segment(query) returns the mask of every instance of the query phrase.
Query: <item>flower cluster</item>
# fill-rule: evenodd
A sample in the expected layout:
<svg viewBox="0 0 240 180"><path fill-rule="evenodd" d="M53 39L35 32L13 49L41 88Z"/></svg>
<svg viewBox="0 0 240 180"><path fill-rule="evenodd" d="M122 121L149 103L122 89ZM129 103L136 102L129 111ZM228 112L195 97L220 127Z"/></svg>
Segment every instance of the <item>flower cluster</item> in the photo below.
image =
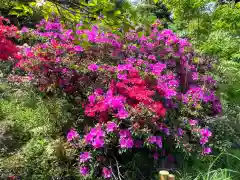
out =
<svg viewBox="0 0 240 180"><path fill-rule="evenodd" d="M80 173L84 176L95 170L105 178L110 178L116 169L112 163L124 152L142 148L148 149L154 159L158 159L160 152L165 149L166 140L170 138L177 146L189 152L195 151L201 154L208 154L212 151L208 144L212 135L200 118L221 112L221 105L215 93L214 80L201 70L192 60L194 56L191 45L186 39L181 39L169 29L160 29L158 22L153 25L151 32L140 32L131 31L121 36L114 34L110 31L104 30L97 26L93 26L89 29L83 29L81 24L76 25L76 31L68 29L57 20L43 21L38 25L35 35L41 37L42 41L24 50L22 59L16 65L28 72L41 90L46 92L49 88L60 89L74 96L84 93L83 100L84 113L88 122L84 130L85 135L79 135L76 130L70 130L67 136L67 140L72 143L81 150L79 159ZM193 141L189 141L189 133Z"/></svg>
<svg viewBox="0 0 240 180"><path fill-rule="evenodd" d="M15 44L9 39L12 38L17 38L17 27L16 27L13 25L9 26L4 24L9 23L10 23L8 19L6 19L1 16L0 17L0 60L7 60L10 58L16 59L20 59L21 58L17 51L19 51Z"/></svg>

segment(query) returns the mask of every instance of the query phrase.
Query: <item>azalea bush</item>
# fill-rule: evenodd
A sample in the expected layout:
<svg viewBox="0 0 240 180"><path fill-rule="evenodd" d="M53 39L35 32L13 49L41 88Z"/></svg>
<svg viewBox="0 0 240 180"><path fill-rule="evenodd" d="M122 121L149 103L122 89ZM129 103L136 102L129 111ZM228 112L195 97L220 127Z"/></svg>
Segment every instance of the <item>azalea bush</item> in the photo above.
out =
<svg viewBox="0 0 240 180"><path fill-rule="evenodd" d="M18 53L18 49L14 43L13 43L11 39L14 38L18 38L17 33L18 28L13 25L7 25L11 23L10 22L9 20L0 16L0 40L1 44L0 49L0 60L8 60L9 58L16 59L14 58L19 59L20 57Z"/></svg>
<svg viewBox="0 0 240 180"><path fill-rule="evenodd" d="M84 176L91 175L96 176L101 175L105 178L120 177L124 168L119 169L119 163L123 154L127 152L136 152L146 149L155 161L167 151L173 151L177 148L189 155L193 154L206 155L211 153L211 139L213 135L203 119L207 116L213 116L221 112L221 104L216 94L216 81L206 73L210 66L202 64L195 56L190 43L185 39L181 39L169 29L163 29L159 21L152 25L150 32L132 30L127 33L115 35L110 28L95 25L88 29L84 29L80 23L74 29L68 29L56 19L47 21L43 20L32 33L38 39L33 46L24 47L20 50L22 58L14 66L25 71L29 81L41 91L55 93L61 96L71 97L79 109L83 109L85 117L80 126L76 126L68 132L67 139L72 147L80 151L79 162L80 173ZM27 32L22 30L22 37Z"/></svg>

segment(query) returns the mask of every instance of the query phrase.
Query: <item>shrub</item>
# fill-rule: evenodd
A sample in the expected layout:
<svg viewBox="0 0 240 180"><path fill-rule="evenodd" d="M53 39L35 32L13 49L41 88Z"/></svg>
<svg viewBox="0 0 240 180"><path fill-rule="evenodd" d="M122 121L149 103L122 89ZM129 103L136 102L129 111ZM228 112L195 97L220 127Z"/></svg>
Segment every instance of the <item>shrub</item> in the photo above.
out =
<svg viewBox="0 0 240 180"><path fill-rule="evenodd" d="M17 29L15 26L11 25L12 26L5 25L6 23L10 23L8 19L6 19L1 16L0 17L0 40L1 44L0 49L0 60L8 60L8 58L15 58L19 59L20 58L18 54L18 49L16 46L10 39L11 38L17 37L16 35Z"/></svg>
<svg viewBox="0 0 240 180"><path fill-rule="evenodd" d="M105 179L114 176L121 176L118 164L124 152L136 152L142 149L147 149L155 160L166 151L173 151L176 147L189 154L197 153L203 155L211 153L211 142L212 132L206 125L204 117L213 116L221 112L221 105L215 92L216 88L216 81L205 72L207 68L202 68L200 64L193 59L194 55L190 44L187 40L179 38L169 29L161 29L159 21L152 25L152 32L141 32L131 31L122 35L113 34L110 30L105 27L94 26L90 29L83 29L79 23L76 27L76 31L67 29L56 20L47 21L43 20L35 32L37 36L44 37L42 41L31 47L22 50L22 58L16 66L25 70L31 76L31 81L43 92L48 91L62 93L74 99L78 104L83 106L85 117L83 123L76 129L71 129L67 135L67 139L73 146L81 151L79 159L80 172L84 177L90 173L95 176L102 175ZM81 98L79 103L79 95Z"/></svg>

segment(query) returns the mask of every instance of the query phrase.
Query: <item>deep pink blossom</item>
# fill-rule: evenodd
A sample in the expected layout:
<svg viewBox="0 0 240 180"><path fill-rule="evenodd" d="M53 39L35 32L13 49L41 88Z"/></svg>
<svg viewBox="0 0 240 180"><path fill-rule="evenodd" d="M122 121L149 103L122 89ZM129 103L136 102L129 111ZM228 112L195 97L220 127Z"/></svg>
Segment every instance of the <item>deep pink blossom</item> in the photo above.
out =
<svg viewBox="0 0 240 180"><path fill-rule="evenodd" d="M148 141L152 144L154 144L156 141L156 136L150 136L148 139Z"/></svg>
<svg viewBox="0 0 240 180"><path fill-rule="evenodd" d="M203 154L210 154L212 151L213 150L209 147L204 147L203 150Z"/></svg>
<svg viewBox="0 0 240 180"><path fill-rule="evenodd" d="M207 138L212 136L212 133L209 129L205 128L206 129L201 129L200 134L201 132L202 137L206 137Z"/></svg>
<svg viewBox="0 0 240 180"><path fill-rule="evenodd" d="M108 132L112 132L117 128L117 124L114 122L109 121L106 126L106 131Z"/></svg>
<svg viewBox="0 0 240 180"><path fill-rule="evenodd" d="M67 136L67 140L70 141L71 141L79 137L79 135L75 129L71 129L68 133Z"/></svg>
<svg viewBox="0 0 240 180"><path fill-rule="evenodd" d="M124 119L128 117L129 115L127 111L123 108L122 108L118 111L117 116L118 117L121 119Z"/></svg>
<svg viewBox="0 0 240 180"><path fill-rule="evenodd" d="M194 126L198 124L198 121L196 120L191 119L190 121L189 119L189 124L192 126Z"/></svg>
<svg viewBox="0 0 240 180"><path fill-rule="evenodd" d="M156 136L156 143L160 149L161 147L162 149L162 137L160 136Z"/></svg>
<svg viewBox="0 0 240 180"><path fill-rule="evenodd" d="M94 64L92 64L88 66L88 69L92 71L97 71L98 69L98 65Z"/></svg>
<svg viewBox="0 0 240 180"><path fill-rule="evenodd" d="M80 52L84 51L82 50L84 49L80 46L76 46L74 47L75 51Z"/></svg>
<svg viewBox="0 0 240 180"><path fill-rule="evenodd" d="M89 173L89 168L85 166L81 166L80 169L80 174L83 176L87 176Z"/></svg>
<svg viewBox="0 0 240 180"><path fill-rule="evenodd" d="M90 95L88 98L89 102L92 104L95 102L96 96L94 95Z"/></svg>
<svg viewBox="0 0 240 180"><path fill-rule="evenodd" d="M130 136L131 136L131 132L127 129L121 129L119 132L120 137L123 138L123 137L126 138Z"/></svg>
<svg viewBox="0 0 240 180"><path fill-rule="evenodd" d="M93 147L97 149L98 148L102 148L104 145L104 139L102 138L97 137L93 140L92 145Z"/></svg>
<svg viewBox="0 0 240 180"><path fill-rule="evenodd" d="M200 138L200 144L204 145L205 144L208 142L208 138L207 137L204 137Z"/></svg>
<svg viewBox="0 0 240 180"><path fill-rule="evenodd" d="M102 176L106 179L107 179L111 178L112 174L112 170L109 168L103 167L102 172Z"/></svg>
<svg viewBox="0 0 240 180"><path fill-rule="evenodd" d="M150 55L149 54L148 59L154 60L155 61L156 60L156 56L152 55Z"/></svg>
<svg viewBox="0 0 240 180"><path fill-rule="evenodd" d="M79 157L79 159L81 163L86 162L90 159L91 159L91 153L89 152L82 152Z"/></svg>
<svg viewBox="0 0 240 180"><path fill-rule="evenodd" d="M134 142L132 138L130 137L126 137L128 138L121 137L119 141L121 149L122 148L132 148L134 144Z"/></svg>

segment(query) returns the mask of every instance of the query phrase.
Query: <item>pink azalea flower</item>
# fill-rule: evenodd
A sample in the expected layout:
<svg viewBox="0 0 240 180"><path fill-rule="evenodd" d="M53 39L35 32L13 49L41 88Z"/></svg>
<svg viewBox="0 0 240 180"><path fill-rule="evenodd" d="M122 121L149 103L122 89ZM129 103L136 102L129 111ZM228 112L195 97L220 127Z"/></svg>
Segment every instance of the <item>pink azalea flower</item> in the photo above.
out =
<svg viewBox="0 0 240 180"><path fill-rule="evenodd" d="M206 129L201 129L201 131L200 132L203 137L207 137L207 138L212 136L212 133L209 129L205 128Z"/></svg>
<svg viewBox="0 0 240 180"><path fill-rule="evenodd" d="M205 144L208 142L208 138L204 137L203 136L200 140L200 144L204 145Z"/></svg>
<svg viewBox="0 0 240 180"><path fill-rule="evenodd" d="M94 64L92 64L88 66L88 69L92 71L97 71L98 69L98 65Z"/></svg>
<svg viewBox="0 0 240 180"><path fill-rule="evenodd" d="M193 73L192 74L192 79L194 80L198 80L198 74L199 73L195 72Z"/></svg>
<svg viewBox="0 0 240 180"><path fill-rule="evenodd" d="M122 148L132 148L134 144L133 141L133 139L131 138L120 138L120 142L119 140L120 146Z"/></svg>
<svg viewBox="0 0 240 180"><path fill-rule="evenodd" d="M88 96L88 99L91 104L93 104L95 102L96 96L95 95L92 95Z"/></svg>
<svg viewBox="0 0 240 180"><path fill-rule="evenodd" d="M178 136L182 136L183 134L183 130L180 128L178 128Z"/></svg>
<svg viewBox="0 0 240 180"><path fill-rule="evenodd" d="M112 174L112 170L105 167L102 169L102 176L106 179L111 178Z"/></svg>
<svg viewBox="0 0 240 180"><path fill-rule="evenodd" d="M100 137L104 137L105 135L104 131L102 131L101 127L94 127L96 128L92 128L90 132L91 135Z"/></svg>
<svg viewBox="0 0 240 180"><path fill-rule="evenodd" d="M87 176L89 174L89 170L88 167L84 166L83 166L81 167L80 168L80 172L82 176Z"/></svg>
<svg viewBox="0 0 240 180"><path fill-rule="evenodd" d="M150 136L148 139L149 142L153 144L156 142L156 136Z"/></svg>
<svg viewBox="0 0 240 180"><path fill-rule="evenodd" d="M127 111L123 108L119 110L117 114L117 118L118 117L121 119L126 119L129 115Z"/></svg>
<svg viewBox="0 0 240 180"><path fill-rule="evenodd" d="M81 163L86 162L90 159L91 159L91 153L89 152L84 152L82 153L81 153L79 158Z"/></svg>
<svg viewBox="0 0 240 180"><path fill-rule="evenodd" d="M108 98L107 102L109 106L116 110L118 109L122 110L124 107L123 101L124 99L125 98L117 97L110 98L112 97Z"/></svg>
<svg viewBox="0 0 240 180"><path fill-rule="evenodd" d="M71 140L75 139L79 137L79 135L75 129L71 129L68 133L67 136L67 141L73 141Z"/></svg>
<svg viewBox="0 0 240 180"><path fill-rule="evenodd" d="M156 143L160 149L161 147L162 149L162 137L160 136L156 136Z"/></svg>
<svg viewBox="0 0 240 180"><path fill-rule="evenodd" d="M126 137L127 137L131 136L131 134L129 130L125 129L121 129L119 133L119 134L121 138Z"/></svg>
<svg viewBox="0 0 240 180"><path fill-rule="evenodd" d="M117 76L118 79L122 80L126 80L127 78L127 74L122 74L118 73Z"/></svg>
<svg viewBox="0 0 240 180"><path fill-rule="evenodd" d="M92 134L88 133L88 134L84 136L84 138L87 144L89 144L93 141L94 137Z"/></svg>
<svg viewBox="0 0 240 180"><path fill-rule="evenodd" d="M150 55L149 54L148 59L154 60L155 61L156 60L156 56L152 55Z"/></svg>
<svg viewBox="0 0 240 180"><path fill-rule="evenodd" d="M106 131L108 132L112 132L117 128L117 124L114 122L108 122L107 124Z"/></svg>
<svg viewBox="0 0 240 180"><path fill-rule="evenodd" d="M104 146L104 140L101 138L98 137L94 139L92 143L92 146L97 149L98 148L100 148Z"/></svg>
<svg viewBox="0 0 240 180"><path fill-rule="evenodd" d="M203 150L203 154L210 154L212 151L213 150L209 147L204 147Z"/></svg>
<svg viewBox="0 0 240 180"><path fill-rule="evenodd" d="M189 124L192 126L194 126L198 124L198 121L196 120L191 120L193 119L189 120Z"/></svg>
<svg viewBox="0 0 240 180"><path fill-rule="evenodd" d="M82 52L83 50L84 49L80 46L76 46L75 45L74 50L78 52Z"/></svg>

